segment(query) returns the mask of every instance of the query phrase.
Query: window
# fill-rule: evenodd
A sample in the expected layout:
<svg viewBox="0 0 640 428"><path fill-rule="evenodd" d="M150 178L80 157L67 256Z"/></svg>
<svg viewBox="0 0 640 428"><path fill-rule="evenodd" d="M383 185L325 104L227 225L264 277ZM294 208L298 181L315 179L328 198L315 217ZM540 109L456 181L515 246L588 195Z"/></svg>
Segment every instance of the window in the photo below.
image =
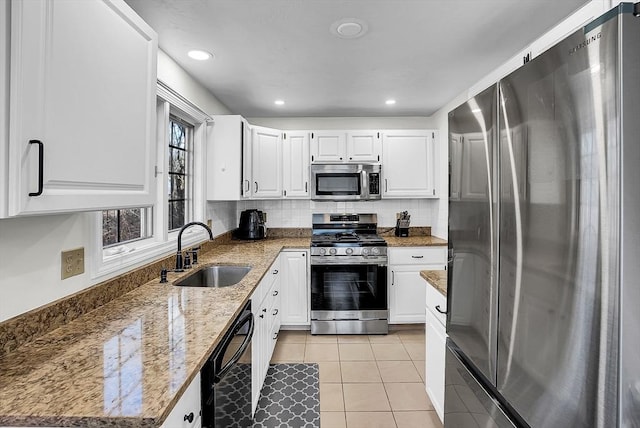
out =
<svg viewBox="0 0 640 428"><path fill-rule="evenodd" d="M190 200L189 196L190 190L190 151L192 144L193 126L178 118L172 115L169 121L169 141L168 156L169 160L168 173L168 230L171 231L182 227L188 220L190 216Z"/></svg>
<svg viewBox="0 0 640 428"><path fill-rule="evenodd" d="M152 155L156 160L155 172L157 192L157 199L153 206L112 209L95 213L91 251L93 255L92 278L98 279L122 273L136 266L141 266L154 259L174 253L176 248L177 230L190 221L205 221L206 209L204 182L204 155L207 127L212 118L159 80L157 88L157 142ZM183 245L191 245L205 240L207 236L204 230L195 227L182 237Z"/></svg>
<svg viewBox="0 0 640 428"><path fill-rule="evenodd" d="M134 208L130 209L125 209L107 210L102 212L102 243L105 248L123 243L147 238L152 235L151 208Z"/></svg>

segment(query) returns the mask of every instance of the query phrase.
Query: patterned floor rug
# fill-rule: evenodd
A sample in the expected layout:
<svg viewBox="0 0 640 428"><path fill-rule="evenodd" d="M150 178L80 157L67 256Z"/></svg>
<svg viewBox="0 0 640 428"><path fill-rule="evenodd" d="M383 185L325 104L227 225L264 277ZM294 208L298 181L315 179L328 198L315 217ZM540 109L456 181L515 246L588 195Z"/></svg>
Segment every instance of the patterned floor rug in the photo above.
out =
<svg viewBox="0 0 640 428"><path fill-rule="evenodd" d="M288 363L270 365L265 381L262 392L254 418L254 428L273 428L277 427L300 428L320 428L319 375L318 364Z"/></svg>

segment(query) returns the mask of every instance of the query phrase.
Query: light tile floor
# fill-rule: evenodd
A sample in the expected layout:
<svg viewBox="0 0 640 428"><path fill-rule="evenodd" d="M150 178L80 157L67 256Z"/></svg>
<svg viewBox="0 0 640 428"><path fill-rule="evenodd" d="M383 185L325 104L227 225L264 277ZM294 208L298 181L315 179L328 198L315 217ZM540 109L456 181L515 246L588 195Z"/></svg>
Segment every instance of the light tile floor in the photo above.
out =
<svg viewBox="0 0 640 428"><path fill-rule="evenodd" d="M272 363L291 362L315 362L319 364L320 378L320 396L321 428L443 428L425 391L424 382L425 360L424 328L394 330L385 336L371 336L363 335L313 336L307 331L281 331L272 359Z"/></svg>

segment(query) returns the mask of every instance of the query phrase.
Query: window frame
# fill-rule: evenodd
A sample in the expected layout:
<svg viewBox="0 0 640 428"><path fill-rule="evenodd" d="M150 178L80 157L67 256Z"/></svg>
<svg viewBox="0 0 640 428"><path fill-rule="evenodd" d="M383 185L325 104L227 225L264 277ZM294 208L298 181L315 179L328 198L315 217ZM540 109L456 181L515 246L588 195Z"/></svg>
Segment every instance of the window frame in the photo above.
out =
<svg viewBox="0 0 640 428"><path fill-rule="evenodd" d="M160 80L157 80L157 113L155 153L150 155L156 157L155 170L156 202L153 206L129 207L133 208L152 208L152 236L104 248L102 244L102 210L92 214L93 218L90 222L93 230L91 242L92 254L91 278L101 280L120 274L158 259L172 254L176 251L178 230L168 231L168 187L167 180L168 166L169 116L175 116L181 120L193 125L193 133L191 154L191 185L188 191L191 198L191 215L185 221L204 221L206 214L205 183L206 141L209 125L213 122L212 118ZM190 228L183 235L182 239L184 248L207 239L209 235L201 228Z"/></svg>

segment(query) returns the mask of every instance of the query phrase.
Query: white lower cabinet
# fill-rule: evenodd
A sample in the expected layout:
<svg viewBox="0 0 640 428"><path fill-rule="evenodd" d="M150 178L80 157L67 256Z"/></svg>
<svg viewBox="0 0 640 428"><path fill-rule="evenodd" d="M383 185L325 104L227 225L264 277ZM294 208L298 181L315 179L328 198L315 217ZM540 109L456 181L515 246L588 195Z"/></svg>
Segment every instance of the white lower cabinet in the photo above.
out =
<svg viewBox="0 0 640 428"><path fill-rule="evenodd" d="M446 332L446 318L443 312L446 312L446 298L432 287L427 285L426 306L425 345L426 346L425 361L425 383L426 391L441 421L443 421L444 409L445 381Z"/></svg>
<svg viewBox="0 0 640 428"><path fill-rule="evenodd" d="M293 251L286 250L281 252L280 256L282 272L281 282L282 296L282 325L310 325L309 300L309 282L308 251L303 251L299 250Z"/></svg>
<svg viewBox="0 0 640 428"><path fill-rule="evenodd" d="M420 275L421 270L439 270L444 269L446 260L446 247L441 247L422 247L388 248L389 254L388 282L389 308L389 322L393 324L404 323L425 323L425 315L423 303L426 297L426 284Z"/></svg>
<svg viewBox="0 0 640 428"><path fill-rule="evenodd" d="M198 373L175 406L161 427L162 428L201 428L201 378L200 373Z"/></svg>
<svg viewBox="0 0 640 428"><path fill-rule="evenodd" d="M277 339L277 333L280 327L281 312L280 307L280 259L278 258L271 266L252 295L252 312L254 316L255 324L252 342L252 415L255 411L260 397L260 392L262 388Z"/></svg>

